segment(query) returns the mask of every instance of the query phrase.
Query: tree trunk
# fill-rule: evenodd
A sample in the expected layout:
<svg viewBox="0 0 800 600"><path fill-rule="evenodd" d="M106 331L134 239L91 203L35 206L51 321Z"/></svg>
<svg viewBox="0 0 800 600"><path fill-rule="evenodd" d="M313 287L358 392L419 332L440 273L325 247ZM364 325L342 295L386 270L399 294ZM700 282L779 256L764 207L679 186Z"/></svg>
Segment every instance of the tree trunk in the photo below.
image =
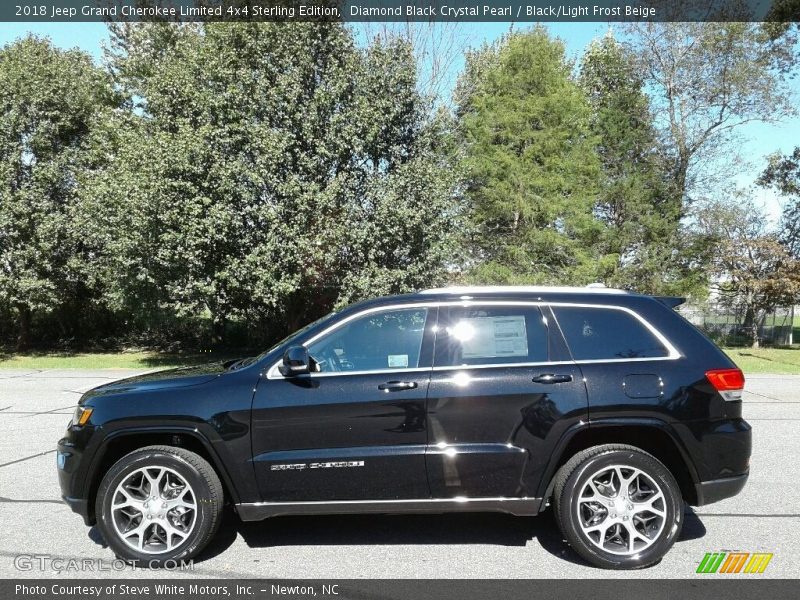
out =
<svg viewBox="0 0 800 600"><path fill-rule="evenodd" d="M680 212L681 216L685 216L686 208L687 183L690 158L682 151L674 174L673 183L675 187L675 192L680 202L681 211Z"/></svg>
<svg viewBox="0 0 800 600"><path fill-rule="evenodd" d="M760 320L757 316L754 311L751 322L750 321L749 326L751 341L751 348L755 349L759 348L759 328Z"/></svg>
<svg viewBox="0 0 800 600"><path fill-rule="evenodd" d="M17 352L23 352L29 350L31 343L31 309L26 305L20 303L17 307L19 315L18 321L19 329L16 348Z"/></svg>
<svg viewBox="0 0 800 600"><path fill-rule="evenodd" d="M226 336L227 314L212 314L212 347L218 347L224 345Z"/></svg>
<svg viewBox="0 0 800 600"><path fill-rule="evenodd" d="M745 311L744 319L743 322L743 326L748 329L752 328L756 321L756 317L754 309L752 307L748 307Z"/></svg>

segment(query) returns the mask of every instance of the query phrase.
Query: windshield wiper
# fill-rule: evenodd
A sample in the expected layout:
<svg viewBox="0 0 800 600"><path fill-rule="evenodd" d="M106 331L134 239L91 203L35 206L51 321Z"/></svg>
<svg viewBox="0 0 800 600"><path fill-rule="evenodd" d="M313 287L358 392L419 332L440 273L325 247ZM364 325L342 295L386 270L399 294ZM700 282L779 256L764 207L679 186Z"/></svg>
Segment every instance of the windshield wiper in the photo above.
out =
<svg viewBox="0 0 800 600"><path fill-rule="evenodd" d="M243 367L248 366L253 363L256 359L256 357L244 357L246 358L237 359L232 362L227 366L227 370L231 371L232 370L236 370Z"/></svg>

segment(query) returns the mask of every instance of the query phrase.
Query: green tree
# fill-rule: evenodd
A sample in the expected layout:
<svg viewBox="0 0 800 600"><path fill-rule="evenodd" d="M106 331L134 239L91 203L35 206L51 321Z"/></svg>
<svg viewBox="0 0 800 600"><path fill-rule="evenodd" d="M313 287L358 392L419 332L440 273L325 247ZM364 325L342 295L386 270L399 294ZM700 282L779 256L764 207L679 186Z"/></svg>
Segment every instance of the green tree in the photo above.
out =
<svg viewBox="0 0 800 600"><path fill-rule="evenodd" d="M736 153L737 132L742 125L755 121L776 123L794 111L786 78L785 66L795 50L788 35L771 41L757 23L737 22L643 22L628 25L631 52L637 57L638 65L652 94L656 122L669 151L673 185L684 202L685 215L692 200L703 197L709 188L716 189L722 166L724 176L729 176L735 164L729 157Z"/></svg>
<svg viewBox="0 0 800 600"><path fill-rule="evenodd" d="M591 110L582 91L570 76L571 65L565 59L563 42L550 38L544 27L536 27L531 30L509 34L496 43L469 54L455 93L466 176L464 193L469 207L473 235L470 241L469 278L478 282L545 283L593 281L597 275L594 248L602 232L602 226L591 214L596 200L599 164L590 127Z"/></svg>
<svg viewBox="0 0 800 600"><path fill-rule="evenodd" d="M769 157L768 166L759 178L758 184L764 187L771 187L789 200L784 207L781 220L781 238L795 257L800 258L800 147L796 147L791 155L785 155L775 154Z"/></svg>
<svg viewBox="0 0 800 600"><path fill-rule="evenodd" d="M670 184L668 166L654 126L648 98L644 91L644 79L637 67L635 57L609 34L589 44L582 61L579 81L586 93L593 112L591 125L597 141L596 151L602 165L602 187L595 208L595 214L605 226L598 248L599 262L599 279L608 285L632 289L645 293L686 293L693 285L692 279L685 271L678 241L680 225L681 201Z"/></svg>
<svg viewBox="0 0 800 600"><path fill-rule="evenodd" d="M84 301L91 294L85 283L88 256L72 220L79 203L83 174L96 166L97 157L91 146L91 132L104 113L118 103L107 75L93 64L91 58L83 52L58 50L47 40L29 36L0 49L0 301L14 310L18 323L18 349L25 349L31 344L31 323L34 315L51 313L72 300Z"/></svg>
<svg viewBox="0 0 800 600"><path fill-rule="evenodd" d="M400 292L442 280L454 221L451 198L452 173L444 159L444 122L433 117L416 89L416 68L410 48L400 41L357 49L349 30L340 24L282 24L260 23L183 28L167 36L161 24L119 29L111 62L118 81L138 107L125 133L117 135L114 167L95 182L91 218L96 224L94 240L108 276L109 295L120 307L144 305L183 316L210 313L218 339L232 317L266 325L278 322L290 329L336 305L373 294ZM149 31L156 41L147 44ZM283 325L268 334L282 333Z"/></svg>
<svg viewBox="0 0 800 600"><path fill-rule="evenodd" d="M800 290L800 261L794 258L775 232L770 231L764 211L742 194L730 199L707 202L695 212L698 225L713 249L710 265L716 288L721 298L729 304L741 307L746 317L752 348L759 345L758 331L766 316L777 307L793 304Z"/></svg>
<svg viewBox="0 0 800 600"><path fill-rule="evenodd" d="M764 33L770 40L778 40L781 38L787 38L793 45L797 40L797 29L800 22L800 0L772 0L770 9L762 26ZM791 62L787 61L787 67L791 67Z"/></svg>

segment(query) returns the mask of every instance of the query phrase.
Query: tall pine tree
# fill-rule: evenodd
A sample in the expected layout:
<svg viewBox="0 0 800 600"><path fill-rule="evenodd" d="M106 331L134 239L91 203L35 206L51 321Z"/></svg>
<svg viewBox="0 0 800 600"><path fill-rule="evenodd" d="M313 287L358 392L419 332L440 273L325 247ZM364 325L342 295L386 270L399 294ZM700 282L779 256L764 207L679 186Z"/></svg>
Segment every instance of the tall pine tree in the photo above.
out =
<svg viewBox="0 0 800 600"><path fill-rule="evenodd" d="M635 289L643 293L685 292L691 285L682 269L683 260L675 244L680 225L681 199L670 184L669 168L654 127L648 99L643 89L644 83L631 55L609 34L589 44L583 59L579 79L592 108L591 127L597 143L596 150L602 166L602 186L594 211L605 227L597 248L599 259L599 278L608 285Z"/></svg>
<svg viewBox="0 0 800 600"><path fill-rule="evenodd" d="M602 232L602 226L592 215L598 189L599 167L594 137L590 129L591 111L581 88L573 81L562 42L551 38L543 27L537 27L527 31L511 33L497 42L468 55L467 66L457 85L456 96L467 178L465 190L472 223L468 278L481 283L590 283L598 272L593 250Z"/></svg>

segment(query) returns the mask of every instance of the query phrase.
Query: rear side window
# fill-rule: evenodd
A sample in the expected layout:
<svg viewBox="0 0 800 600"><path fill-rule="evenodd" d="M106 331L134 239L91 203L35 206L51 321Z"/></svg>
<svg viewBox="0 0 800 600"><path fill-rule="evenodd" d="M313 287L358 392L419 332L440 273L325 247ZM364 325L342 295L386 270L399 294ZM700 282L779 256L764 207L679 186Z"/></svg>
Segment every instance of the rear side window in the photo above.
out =
<svg viewBox="0 0 800 600"><path fill-rule="evenodd" d="M435 366L460 366L543 362L548 360L547 329L537 306L504 306L500 307L452 307L441 311L435 346Z"/></svg>
<svg viewBox="0 0 800 600"><path fill-rule="evenodd" d="M636 358L656 358L669 356L669 351L659 339L638 319L626 311L609 308L564 307L551 306L575 360L594 360Z"/></svg>

